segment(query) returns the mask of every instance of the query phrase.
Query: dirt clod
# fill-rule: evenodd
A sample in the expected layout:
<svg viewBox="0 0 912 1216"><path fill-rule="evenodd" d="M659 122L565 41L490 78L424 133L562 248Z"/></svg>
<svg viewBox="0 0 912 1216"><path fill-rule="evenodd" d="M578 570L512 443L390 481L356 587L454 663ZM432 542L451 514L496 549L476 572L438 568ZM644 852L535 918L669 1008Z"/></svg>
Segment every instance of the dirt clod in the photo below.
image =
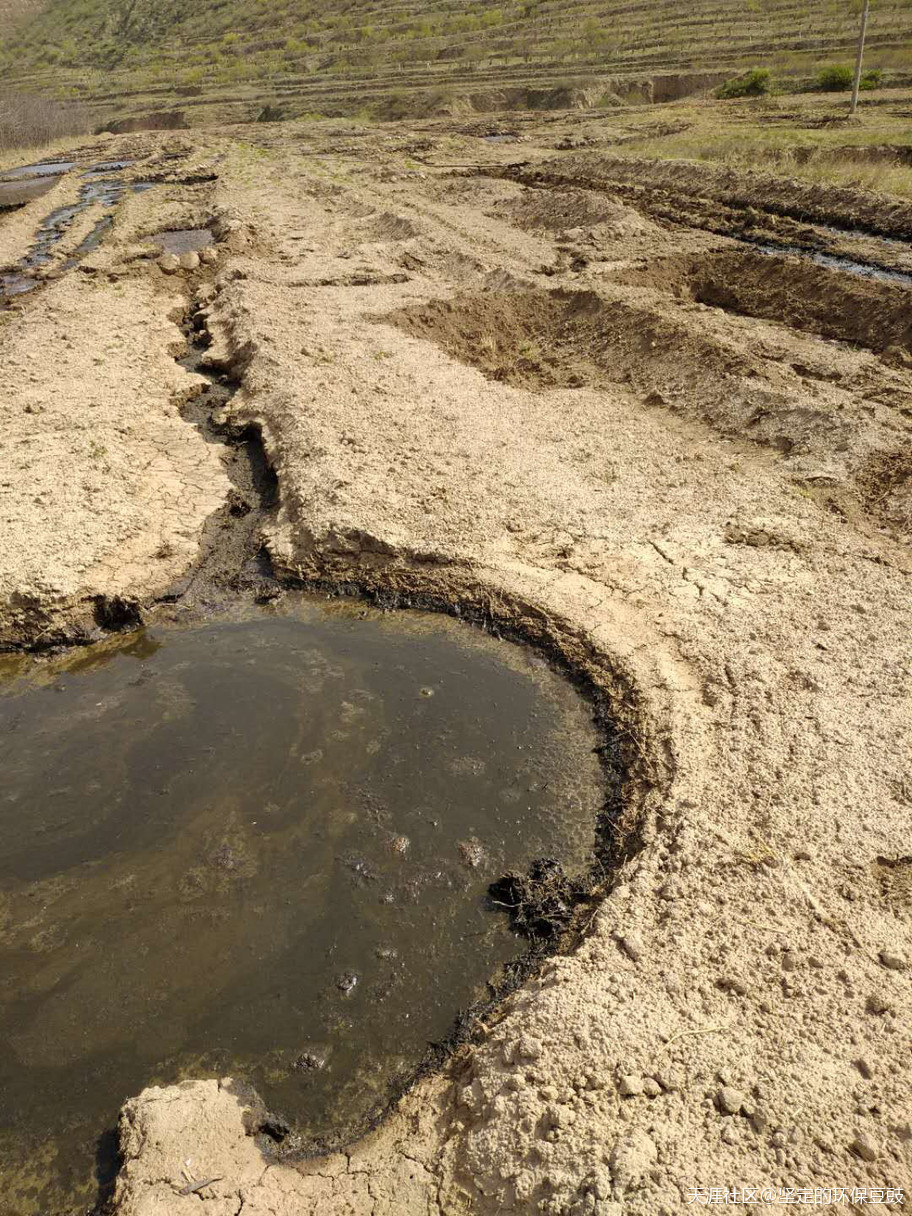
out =
<svg viewBox="0 0 912 1216"><path fill-rule="evenodd" d="M744 1093L730 1086L724 1086L717 1092L716 1103L721 1113L728 1115L734 1115L740 1113L744 1102Z"/></svg>
<svg viewBox="0 0 912 1216"><path fill-rule="evenodd" d="M489 897L492 904L507 911L514 930L534 939L548 939L565 931L571 924L576 906L588 898L588 887L583 879L568 877L556 859L545 858L533 861L526 874L510 872L489 886Z"/></svg>
<svg viewBox="0 0 912 1216"><path fill-rule="evenodd" d="M876 1140L866 1130L858 1133L852 1143L851 1147L853 1152L863 1160L869 1162L874 1162L879 1155L880 1149Z"/></svg>

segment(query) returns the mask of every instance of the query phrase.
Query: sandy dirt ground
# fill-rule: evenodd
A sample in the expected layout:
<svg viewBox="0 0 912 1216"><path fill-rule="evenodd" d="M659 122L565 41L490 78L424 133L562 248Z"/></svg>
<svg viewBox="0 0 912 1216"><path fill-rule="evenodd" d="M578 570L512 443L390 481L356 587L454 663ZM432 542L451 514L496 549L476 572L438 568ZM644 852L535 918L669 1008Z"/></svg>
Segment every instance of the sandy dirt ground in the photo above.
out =
<svg viewBox="0 0 912 1216"><path fill-rule="evenodd" d="M235 1082L194 1081L137 1095L122 1112L123 1166L112 1202L120 1216L525 1213L553 1216L661 1216L700 1205L710 1187L753 1189L743 1210L761 1210L761 1189L870 1188L863 1211L900 1211L891 1189L912 1189L912 969L910 530L912 523L910 287L770 255L696 220L723 205L696 187L676 223L668 185L686 166L629 190L634 171L572 149L573 116L514 147L440 129L417 140L404 126L375 131L342 124L143 137L148 158L174 152L170 182L122 204L110 239L81 266L1 319L0 372L4 386L0 638L18 645L85 632L99 603L127 596L153 613L155 599L193 561L206 520L229 493L218 449L179 414L194 379L174 362L181 304L203 303L215 362L239 378L230 421L259 429L280 490L267 538L275 569L289 576L447 607L512 628L555 651L614 700L629 771L620 835L626 858L582 942L508 999L439 1075L422 1079L376 1132L344 1152L298 1164L266 1158L256 1136L256 1102ZM152 231L209 222L219 238L216 265L165 275L144 240ZM189 1195L183 1165L215 1182ZM870 229L897 207L869 199ZM765 198L745 187L756 224ZM769 189L772 217L788 190Z"/></svg>

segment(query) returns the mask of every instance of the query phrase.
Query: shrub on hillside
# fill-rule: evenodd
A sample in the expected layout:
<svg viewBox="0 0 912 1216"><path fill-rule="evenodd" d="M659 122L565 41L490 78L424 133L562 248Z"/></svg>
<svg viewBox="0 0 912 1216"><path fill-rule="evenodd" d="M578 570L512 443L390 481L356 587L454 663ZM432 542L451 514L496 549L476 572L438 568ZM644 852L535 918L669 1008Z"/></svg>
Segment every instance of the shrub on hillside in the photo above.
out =
<svg viewBox="0 0 912 1216"><path fill-rule="evenodd" d="M0 148L39 147L67 136L88 133L90 126L86 109L78 103L59 102L49 98L0 89Z"/></svg>
<svg viewBox="0 0 912 1216"><path fill-rule="evenodd" d="M880 69L871 69L863 74L861 78L860 85L860 90L874 90L880 87L882 82L883 74Z"/></svg>
<svg viewBox="0 0 912 1216"><path fill-rule="evenodd" d="M716 97L722 99L729 99L762 96L768 94L771 90L771 78L770 71L765 68L756 68L741 76L727 81L716 90Z"/></svg>
<svg viewBox="0 0 912 1216"><path fill-rule="evenodd" d="M837 65L833 64L822 68L816 77L816 88L820 91L844 91L852 88L853 78L853 69L847 65Z"/></svg>

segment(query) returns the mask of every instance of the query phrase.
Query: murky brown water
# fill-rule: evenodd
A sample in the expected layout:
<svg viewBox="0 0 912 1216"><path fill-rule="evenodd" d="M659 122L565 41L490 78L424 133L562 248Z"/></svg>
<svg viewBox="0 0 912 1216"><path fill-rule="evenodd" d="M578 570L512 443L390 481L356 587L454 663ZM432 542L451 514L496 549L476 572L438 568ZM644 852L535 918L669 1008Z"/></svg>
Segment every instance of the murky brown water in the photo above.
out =
<svg viewBox="0 0 912 1216"><path fill-rule="evenodd" d="M114 1123L120 1102L151 1082L230 1073L254 1081L270 1105L312 1136L356 1125L423 1056L427 1042L445 1038L457 1011L485 992L486 981L524 949L499 915L484 906L487 884L506 870L547 854L580 869L589 858L602 792L590 707L567 683L529 652L438 616L375 613L362 607L301 600L277 611L251 609L190 629L156 627L53 662L6 659L0 699L0 1187L4 1216L74 1212L95 1196L96 1138Z"/></svg>

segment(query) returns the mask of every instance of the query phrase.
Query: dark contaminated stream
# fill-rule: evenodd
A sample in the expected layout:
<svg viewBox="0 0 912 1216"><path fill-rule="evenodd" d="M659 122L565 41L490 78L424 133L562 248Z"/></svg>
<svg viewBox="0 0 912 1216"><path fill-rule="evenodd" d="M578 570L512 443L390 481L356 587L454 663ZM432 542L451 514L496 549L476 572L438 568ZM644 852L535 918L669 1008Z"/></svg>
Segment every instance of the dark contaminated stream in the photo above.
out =
<svg viewBox="0 0 912 1216"><path fill-rule="evenodd" d="M47 269L54 259L55 248L81 214L93 205L100 204L105 210L91 230L56 269L60 274L71 268L98 246L114 221L114 207L129 192L141 192L151 187L153 183L140 181L128 183L110 173L117 172L133 163L124 161L94 166L85 173L75 202L56 208L47 215L38 228L32 249L13 267L0 271L0 303L34 290L41 285L41 272ZM46 166L34 166L30 168L50 168Z"/></svg>
<svg viewBox="0 0 912 1216"><path fill-rule="evenodd" d="M896 284L901 286L912 287L912 273L889 269L843 256L839 256L818 250L790 245L776 245L769 242L751 242L758 251L768 256L779 257L790 256L803 258L825 267L881 282Z"/></svg>
<svg viewBox="0 0 912 1216"><path fill-rule="evenodd" d="M604 790L591 705L534 653L438 615L380 613L364 606L316 601L294 593L272 607L242 606L189 626L158 625L53 659L7 658L0 671L0 1079L0 1191L4 1216L37 1216L84 1211L111 1170L111 1132L122 1100L152 1083L230 1074L251 1081L306 1145L356 1132L387 1103L435 1042L447 1039L458 1011L489 995L488 983L526 949L486 894L491 881L544 855L579 873L590 862Z"/></svg>

